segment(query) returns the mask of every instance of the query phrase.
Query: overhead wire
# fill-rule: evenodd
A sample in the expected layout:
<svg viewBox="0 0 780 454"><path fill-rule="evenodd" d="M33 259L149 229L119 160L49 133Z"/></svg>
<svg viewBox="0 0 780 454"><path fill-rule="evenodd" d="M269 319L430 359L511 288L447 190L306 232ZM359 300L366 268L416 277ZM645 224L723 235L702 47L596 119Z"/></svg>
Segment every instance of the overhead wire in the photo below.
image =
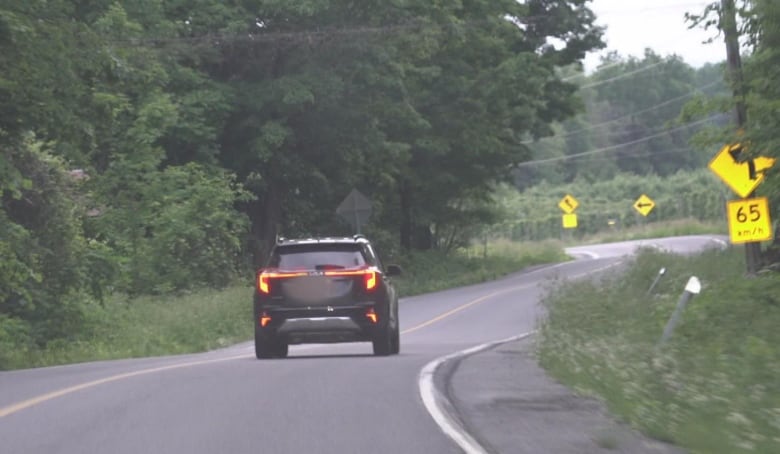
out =
<svg viewBox="0 0 780 454"><path fill-rule="evenodd" d="M516 164L515 168L529 167L535 165L553 162L563 161L605 152L610 151L645 142L679 131L710 122L718 118L728 114L719 113L694 122L689 123L658 133L649 135L639 139L583 152L574 154L536 160L528 161Z"/></svg>
<svg viewBox="0 0 780 454"><path fill-rule="evenodd" d="M627 72L611 78L603 80L580 86L581 89L591 88L599 86L619 80L630 77L637 74L647 71L660 65L667 62L663 59L649 65L643 66L635 70Z"/></svg>
<svg viewBox="0 0 780 454"><path fill-rule="evenodd" d="M604 127L621 121L630 118L659 109L684 99L689 98L709 88L713 87L722 83L721 81L715 81L695 88L686 94L675 97L641 110L632 112L610 120L593 125L591 125L561 134L542 138L538 140L531 139L521 142L523 144L531 144L539 141L564 138L581 133Z"/></svg>
<svg viewBox="0 0 780 454"><path fill-rule="evenodd" d="M416 18L412 18L402 22L388 25L372 26L332 27L319 28L308 30L267 32L256 33L265 28L263 22L259 19L254 19L258 29L253 32L250 28L242 32L224 33L212 32L194 36L150 36L146 34L142 37L137 37L107 40L112 44L129 44L134 45L176 43L189 43L202 41L235 42L247 41L260 42L270 42L302 37L310 38L333 35L349 35L376 34L423 27L433 25L432 23L425 23ZM551 16L539 14L511 18L510 22L523 25L543 20L549 20ZM451 25L462 26L477 26L488 23L493 23L492 19L467 19ZM624 10L606 10L598 13L606 15ZM659 9L663 8L649 7L640 11ZM434 25L444 25L439 22ZM248 20L247 25L251 24Z"/></svg>

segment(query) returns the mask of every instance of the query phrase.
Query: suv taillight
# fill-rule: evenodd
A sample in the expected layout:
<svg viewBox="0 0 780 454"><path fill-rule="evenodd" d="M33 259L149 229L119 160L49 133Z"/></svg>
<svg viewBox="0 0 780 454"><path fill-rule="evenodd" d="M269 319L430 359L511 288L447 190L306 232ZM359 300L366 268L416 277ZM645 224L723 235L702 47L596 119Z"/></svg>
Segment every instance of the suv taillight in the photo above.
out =
<svg viewBox="0 0 780 454"><path fill-rule="evenodd" d="M332 276L336 277L341 276L362 276L363 286L366 291L371 291L375 290L377 286L378 272L374 269L362 269L358 270L341 270L325 271L324 276Z"/></svg>
<svg viewBox="0 0 780 454"><path fill-rule="evenodd" d="M257 288L260 293L269 294L270 292L270 288L269 275L261 272L257 277Z"/></svg>
<svg viewBox="0 0 780 454"><path fill-rule="evenodd" d="M377 269L361 269L359 270L331 270L320 272L315 275L322 275L332 277L361 276L364 290L371 291L377 289L378 273ZM271 290L272 280L283 278L289 278L300 277L315 274L308 272L277 272L266 270L258 272L256 285L259 292L265 294L270 294Z"/></svg>
<svg viewBox="0 0 780 454"><path fill-rule="evenodd" d="M365 272L364 279L365 289L368 291L375 290L377 283L377 275L376 271L370 270Z"/></svg>
<svg viewBox="0 0 780 454"><path fill-rule="evenodd" d="M305 272L282 272L260 271L257 276L257 290L261 293L270 295L272 279L299 277L309 275Z"/></svg>

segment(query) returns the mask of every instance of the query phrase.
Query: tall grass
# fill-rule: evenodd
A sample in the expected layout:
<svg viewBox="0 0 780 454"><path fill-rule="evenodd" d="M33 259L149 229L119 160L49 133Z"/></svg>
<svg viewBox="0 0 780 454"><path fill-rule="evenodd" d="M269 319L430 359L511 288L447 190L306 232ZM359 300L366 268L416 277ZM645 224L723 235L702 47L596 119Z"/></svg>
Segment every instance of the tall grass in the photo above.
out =
<svg viewBox="0 0 780 454"><path fill-rule="evenodd" d="M684 257L653 251L643 251L624 274L593 282L588 281L564 283L553 289L544 301L549 311L541 329L539 352L542 365L563 383L584 393L602 397L615 414L653 437L673 442L695 453L726 454L780 452L780 323L780 276L772 274L751 278L744 277L743 253L740 248L724 251L711 251L695 257ZM658 341L686 281L692 275L698 276L704 284L703 292L691 302L669 343L659 348ZM644 295L661 266L668 269L653 296Z"/></svg>
<svg viewBox="0 0 780 454"><path fill-rule="evenodd" d="M400 261L405 273L396 281L401 295L409 296L487 281L521 270L529 266L564 261L570 259L565 254L561 243L553 240L520 243L507 240L495 240L488 243L486 251L482 245L477 245L448 254L435 251L405 255Z"/></svg>
<svg viewBox="0 0 780 454"><path fill-rule="evenodd" d="M238 285L222 290L200 290L186 295L145 297L130 300L117 294L101 305L95 304L86 313L88 321L84 331L72 334L69 338L55 340L42 347L21 345L0 355L0 369L25 368L97 360L189 353L224 347L249 338L252 332L252 309L251 305L252 291L251 285Z"/></svg>

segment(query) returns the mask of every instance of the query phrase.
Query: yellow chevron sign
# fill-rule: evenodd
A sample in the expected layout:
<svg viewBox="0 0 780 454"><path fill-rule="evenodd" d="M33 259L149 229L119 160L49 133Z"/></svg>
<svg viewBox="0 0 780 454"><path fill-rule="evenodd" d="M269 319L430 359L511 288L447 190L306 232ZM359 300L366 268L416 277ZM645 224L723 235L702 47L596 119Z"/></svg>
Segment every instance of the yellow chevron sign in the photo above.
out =
<svg viewBox="0 0 780 454"><path fill-rule="evenodd" d="M738 162L737 158L743 151L743 146L738 143L724 146L709 163L708 167L719 177L738 195L743 198L749 196L764 179L764 172L773 166L775 162L775 158L763 157L757 157L744 162Z"/></svg>

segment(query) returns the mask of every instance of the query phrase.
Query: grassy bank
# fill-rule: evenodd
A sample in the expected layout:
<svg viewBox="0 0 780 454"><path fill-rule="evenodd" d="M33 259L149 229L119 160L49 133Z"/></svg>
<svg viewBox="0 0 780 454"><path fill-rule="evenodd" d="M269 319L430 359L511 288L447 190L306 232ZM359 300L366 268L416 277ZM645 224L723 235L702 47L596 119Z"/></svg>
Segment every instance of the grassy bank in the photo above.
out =
<svg viewBox="0 0 780 454"><path fill-rule="evenodd" d="M252 282L248 282L222 290L204 290L184 295L136 298L131 300L121 296L113 296L103 304L88 304L85 311L88 319L87 328L67 338L51 342L42 349L19 342L8 319L0 319L0 370L41 366L96 360L188 353L214 349L252 338L251 314ZM464 250L446 256L436 252L417 253L398 260L404 269L404 275L396 279L401 296L407 296L485 281L541 263L549 263L565 260L561 245L555 241L530 244L499 243L489 245L487 258Z"/></svg>
<svg viewBox="0 0 780 454"><path fill-rule="evenodd" d="M623 275L608 277L600 282L575 282L556 287L544 301L550 311L541 331L539 346L542 365L563 383L586 394L602 397L613 413L653 437L675 443L696 454L780 453L780 329L780 275L770 274L745 279L742 247L721 252L713 251L694 257L683 257L651 251L641 253ZM657 342L687 280L692 275L698 276L704 285L702 293L692 301L668 344L659 349ZM657 294L648 297L645 293L661 267L667 267L667 274L657 287Z"/></svg>

